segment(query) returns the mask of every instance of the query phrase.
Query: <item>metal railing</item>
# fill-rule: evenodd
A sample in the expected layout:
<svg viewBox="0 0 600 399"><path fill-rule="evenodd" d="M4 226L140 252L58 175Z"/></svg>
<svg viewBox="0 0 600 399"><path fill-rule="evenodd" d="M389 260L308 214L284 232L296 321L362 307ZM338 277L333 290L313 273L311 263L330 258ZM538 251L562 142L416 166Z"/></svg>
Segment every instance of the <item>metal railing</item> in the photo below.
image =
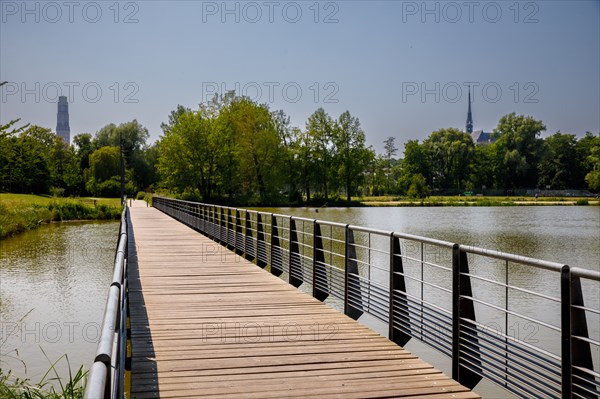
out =
<svg viewBox="0 0 600 399"><path fill-rule="evenodd" d="M123 398L127 355L127 334L128 300L127 255L128 247L128 210L125 199L124 208L121 217L119 236L115 258L113 278L109 288L105 311L101 329L101 333L95 358L89 372L84 399L96 399Z"/></svg>
<svg viewBox="0 0 600 399"><path fill-rule="evenodd" d="M296 287L310 287L314 297L338 307L352 318L367 317L387 323L389 339L403 346L413 337L451 358L453 378L471 389L484 377L522 398L600 398L600 273L551 262L418 236L305 218L163 198L153 197L153 206L288 281Z"/></svg>

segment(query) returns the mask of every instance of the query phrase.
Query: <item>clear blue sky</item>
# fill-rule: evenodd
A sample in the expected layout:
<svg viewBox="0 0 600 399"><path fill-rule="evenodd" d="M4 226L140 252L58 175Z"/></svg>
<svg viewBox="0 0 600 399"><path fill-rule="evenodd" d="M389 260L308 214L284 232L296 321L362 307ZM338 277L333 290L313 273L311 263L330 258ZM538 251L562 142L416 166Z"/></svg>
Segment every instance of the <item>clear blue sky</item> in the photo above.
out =
<svg viewBox="0 0 600 399"><path fill-rule="evenodd" d="M25 2L0 0L0 80L11 82L2 89L0 101L0 122L16 119L56 129L57 88L69 96L71 136L85 132L93 133L110 122L121 123L135 118L148 128L153 140L161 135L160 124L178 104L194 108L213 92L239 88L247 95L289 114L294 125L303 127L308 116L321 106L334 117L347 110L360 119L369 143L381 152L386 136L396 136L399 145L410 139L424 139L434 130L445 127L465 128L468 82L473 82L474 129L493 130L501 116L510 112L530 115L545 122L548 135L558 130L579 135L600 131L600 1L476 1L470 2L352 1L284 1L230 2L171 1Z"/></svg>

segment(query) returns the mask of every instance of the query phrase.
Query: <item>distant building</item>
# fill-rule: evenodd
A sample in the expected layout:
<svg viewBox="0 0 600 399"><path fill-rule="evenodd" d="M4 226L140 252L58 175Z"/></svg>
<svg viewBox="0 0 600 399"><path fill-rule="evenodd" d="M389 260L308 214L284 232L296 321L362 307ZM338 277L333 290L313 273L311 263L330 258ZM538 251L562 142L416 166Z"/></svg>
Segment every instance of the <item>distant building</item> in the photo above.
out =
<svg viewBox="0 0 600 399"><path fill-rule="evenodd" d="M476 145L484 145L493 143L495 140L492 136L492 132L484 132L483 130L479 130L471 133L471 137L473 141Z"/></svg>
<svg viewBox="0 0 600 399"><path fill-rule="evenodd" d="M473 139L474 144L479 145L486 145L495 142L491 132L485 132L482 130L473 131L473 120L472 116L471 103L470 88L469 86L468 103L468 110L466 126L466 132L471 135L472 141Z"/></svg>
<svg viewBox="0 0 600 399"><path fill-rule="evenodd" d="M62 137L64 141L68 144L70 144L70 130L69 123L68 102L66 96L60 96L58 102L57 123L56 132L58 136Z"/></svg>

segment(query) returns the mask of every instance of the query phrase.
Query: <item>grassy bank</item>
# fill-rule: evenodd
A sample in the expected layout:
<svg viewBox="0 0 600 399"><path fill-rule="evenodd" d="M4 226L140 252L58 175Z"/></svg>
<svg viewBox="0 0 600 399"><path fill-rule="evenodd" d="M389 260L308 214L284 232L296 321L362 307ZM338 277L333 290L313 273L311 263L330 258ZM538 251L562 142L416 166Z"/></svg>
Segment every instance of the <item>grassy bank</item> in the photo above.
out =
<svg viewBox="0 0 600 399"><path fill-rule="evenodd" d="M21 194L2 194L0 196L0 239L28 230L35 228L42 224L54 221L77 220L102 220L119 219L121 212L120 199L70 198L59 198L44 196Z"/></svg>
<svg viewBox="0 0 600 399"><path fill-rule="evenodd" d="M424 199L420 199L386 196L381 196L377 197L362 197L352 198L366 206L519 206L570 205L600 205L599 198L552 197L512 197L472 196L432 196Z"/></svg>

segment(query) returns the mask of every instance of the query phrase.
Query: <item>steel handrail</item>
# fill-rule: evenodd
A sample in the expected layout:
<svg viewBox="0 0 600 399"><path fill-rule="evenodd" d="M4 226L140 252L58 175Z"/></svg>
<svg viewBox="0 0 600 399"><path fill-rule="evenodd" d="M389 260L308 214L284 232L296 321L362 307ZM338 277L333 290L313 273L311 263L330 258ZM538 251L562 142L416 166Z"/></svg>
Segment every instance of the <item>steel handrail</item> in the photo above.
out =
<svg viewBox="0 0 600 399"><path fill-rule="evenodd" d="M127 340L126 331L127 307L127 276L128 220L128 207L125 199L121 220L119 236L114 264L113 278L109 287L105 310L97 349L93 364L90 368L84 398L89 399L105 399L122 398L124 386L125 345Z"/></svg>

